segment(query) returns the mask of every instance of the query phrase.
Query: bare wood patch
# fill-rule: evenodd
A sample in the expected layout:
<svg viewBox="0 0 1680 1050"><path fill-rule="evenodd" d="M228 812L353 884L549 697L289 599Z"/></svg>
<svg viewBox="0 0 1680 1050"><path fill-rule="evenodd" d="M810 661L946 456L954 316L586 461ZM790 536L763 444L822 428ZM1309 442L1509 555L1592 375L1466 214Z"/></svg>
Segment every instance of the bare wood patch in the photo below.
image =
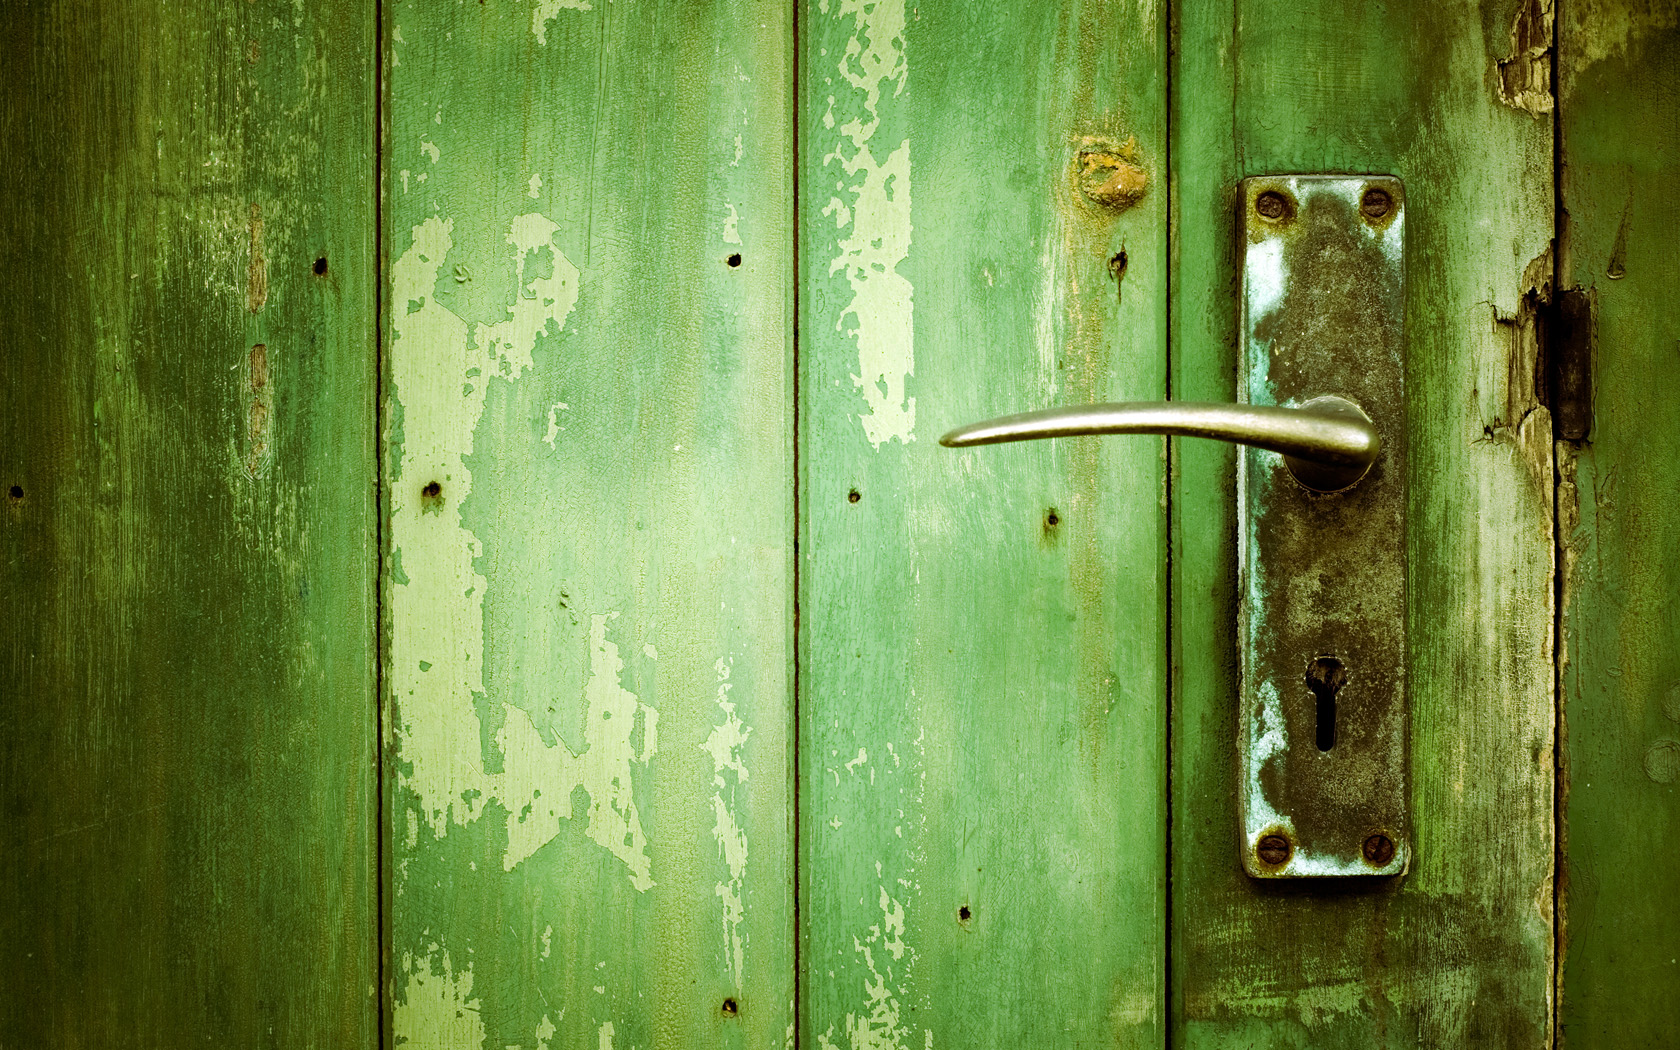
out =
<svg viewBox="0 0 1680 1050"><path fill-rule="evenodd" d="M1518 10L1511 32L1511 49L1509 57L1497 60L1500 99L1504 104L1537 116L1550 113L1553 108L1550 53L1552 45L1554 12L1551 0L1525 0Z"/></svg>
<svg viewBox="0 0 1680 1050"><path fill-rule="evenodd" d="M264 255L263 238L264 226L259 205L254 203L250 205L250 219L249 223L251 247L247 278L247 309L253 314L258 313L265 305L268 294L268 277L266 259Z"/></svg>

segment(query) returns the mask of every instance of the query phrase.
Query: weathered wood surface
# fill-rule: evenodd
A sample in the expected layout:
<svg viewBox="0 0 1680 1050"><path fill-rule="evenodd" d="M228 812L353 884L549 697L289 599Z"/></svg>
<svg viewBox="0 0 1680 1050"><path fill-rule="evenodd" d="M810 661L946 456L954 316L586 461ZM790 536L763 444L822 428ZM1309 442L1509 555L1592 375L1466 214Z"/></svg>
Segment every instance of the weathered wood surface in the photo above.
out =
<svg viewBox="0 0 1680 1050"><path fill-rule="evenodd" d="M954 451L936 444L945 429L987 416L1059 404L1164 397L1166 256L1165 5L822 1L801 9L800 661L801 1045L814 1048L1159 1046L1163 1037L1165 900L1165 443L1159 438L1079 439Z"/></svg>
<svg viewBox="0 0 1680 1050"><path fill-rule="evenodd" d="M1553 926L1552 473L1550 418L1533 391L1535 345L1523 294L1547 278L1552 219L1552 127L1544 111L1546 79L1520 63L1500 72L1536 3L1363 5L1272 0L1185 1L1175 23L1173 168L1176 173L1172 388L1177 399L1232 399L1237 301L1233 186L1246 175L1300 172L1390 173L1406 180L1411 481L1407 542L1412 710L1411 797L1416 853L1409 876L1360 884L1256 884L1239 871L1234 843L1235 555L1232 545L1233 453L1207 443L1178 442L1173 490L1173 1044L1188 1047L1544 1047L1550 1037Z"/></svg>
<svg viewBox="0 0 1680 1050"><path fill-rule="evenodd" d="M375 50L373 13L362 6L224 2L185 5L136 2L5 4L0 20L8 84L0 100L1 284L0 539L7 610L0 618L0 946L0 1047L370 1046L377 1037L375 874L374 542Z"/></svg>
<svg viewBox="0 0 1680 1050"><path fill-rule="evenodd" d="M1585 445L1560 442L1559 540L1563 579L1563 720L1567 757L1564 910L1560 1037L1570 1049L1673 1046L1680 1021L1680 917L1673 905L1680 874L1680 561L1680 415L1680 314L1674 290L1680 286L1680 225L1674 205L1680 160L1680 8L1664 3L1593 4L1573 0L1560 6L1559 61L1564 223L1558 285L1587 291L1596 305L1595 422Z"/></svg>
<svg viewBox="0 0 1680 1050"><path fill-rule="evenodd" d="M764 1047L787 1040L794 999L791 759L792 479L791 13L778 4L583 2L443 4L387 3L386 249L390 262L386 444L388 489L389 893L391 1040L398 1047Z"/></svg>

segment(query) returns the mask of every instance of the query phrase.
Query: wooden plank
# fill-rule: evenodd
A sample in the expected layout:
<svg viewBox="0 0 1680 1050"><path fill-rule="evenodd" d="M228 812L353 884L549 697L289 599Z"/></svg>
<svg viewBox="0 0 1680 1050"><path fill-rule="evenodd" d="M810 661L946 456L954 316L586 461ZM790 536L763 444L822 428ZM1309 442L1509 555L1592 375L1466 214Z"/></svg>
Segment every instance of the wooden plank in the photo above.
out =
<svg viewBox="0 0 1680 1050"><path fill-rule="evenodd" d="M1563 579L1563 708L1567 752L1565 926L1559 1033L1568 1047L1660 1046L1674 1042L1676 993L1680 991L1680 920L1672 906L1680 844L1680 625L1674 614L1674 596L1680 584L1680 498L1672 465L1680 459L1680 405L1673 392L1680 319L1673 291L1680 279L1672 198L1680 172L1680 12L1670 5L1626 3L1595 5L1572 2L1560 5L1559 67L1564 221L1559 286L1583 291L1596 307L1593 426L1587 443L1560 442L1559 522Z"/></svg>
<svg viewBox="0 0 1680 1050"><path fill-rule="evenodd" d="M1179 7L1174 52L1175 239L1173 396L1184 399L1231 399L1235 356L1234 184L1245 175L1316 172L1398 174L1407 186L1410 487L1407 553L1411 644L1411 799L1417 852L1409 875L1396 880L1262 886L1246 878L1237 866L1233 736L1236 683L1232 452L1197 442L1179 443L1174 488L1173 910L1174 1044L1190 1047L1543 1046L1550 1037L1553 837L1551 427L1533 389L1535 340L1525 293L1548 280L1552 209L1550 104L1507 58L1537 61L1513 41L1549 37L1549 26L1526 24L1540 4L1439 2L1388 6L1267 0L1188 0Z"/></svg>
<svg viewBox="0 0 1680 1050"><path fill-rule="evenodd" d="M388 432L390 695L390 989L396 1047L762 1047L785 1040L792 1020L791 615L792 502L790 13L776 5L547 1L533 5L388 3L387 250L391 259Z"/></svg>
<svg viewBox="0 0 1680 1050"><path fill-rule="evenodd" d="M1163 1040L1165 579L1164 442L1157 438L1081 439L954 451L936 445L943 430L987 416L1059 404L1165 396L1165 8L1160 5L821 1L801 13L800 747L802 1045L813 1047L1156 1046Z"/></svg>
<svg viewBox="0 0 1680 1050"><path fill-rule="evenodd" d="M7 1047L368 1046L376 1038L374 616L374 16L363 7L223 0L201 4L61 2L5 5L0 24L10 82L0 102L1 331L0 473L6 626L0 650L5 746L0 749L0 1044Z"/></svg>

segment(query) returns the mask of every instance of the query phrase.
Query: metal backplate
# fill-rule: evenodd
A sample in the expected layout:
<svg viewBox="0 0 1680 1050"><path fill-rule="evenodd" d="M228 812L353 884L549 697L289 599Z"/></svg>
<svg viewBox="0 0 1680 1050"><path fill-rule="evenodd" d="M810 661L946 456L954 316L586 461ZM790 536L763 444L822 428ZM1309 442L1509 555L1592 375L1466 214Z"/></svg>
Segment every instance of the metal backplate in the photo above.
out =
<svg viewBox="0 0 1680 1050"><path fill-rule="evenodd" d="M1407 869L1412 846L1406 795L1408 700L1406 677L1406 415L1404 393L1404 191L1394 177L1281 176L1246 179L1242 185L1243 298L1239 398L1253 404L1298 405L1320 395L1337 395L1359 404L1375 423L1385 447L1366 477L1346 490L1321 495L1300 485L1277 454L1245 448L1239 458L1240 642L1243 664L1239 727L1241 852L1244 870L1258 878L1401 874Z"/></svg>

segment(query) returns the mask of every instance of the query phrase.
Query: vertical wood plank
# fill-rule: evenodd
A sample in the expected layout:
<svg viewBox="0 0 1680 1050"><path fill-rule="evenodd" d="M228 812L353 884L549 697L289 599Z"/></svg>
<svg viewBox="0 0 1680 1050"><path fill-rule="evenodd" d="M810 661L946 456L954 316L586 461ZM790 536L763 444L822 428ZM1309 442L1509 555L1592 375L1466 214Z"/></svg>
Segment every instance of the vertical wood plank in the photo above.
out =
<svg viewBox="0 0 1680 1050"><path fill-rule="evenodd" d="M7 1047L368 1046L376 1037L374 657L374 18L364 7L228 2L181 5L135 0L5 5L0 24L9 82L0 103L1 279L0 541L5 602L0 685L0 1044Z"/></svg>
<svg viewBox="0 0 1680 1050"><path fill-rule="evenodd" d="M1565 898L1559 1035L1567 1047L1658 1046L1674 1042L1680 920L1672 906L1680 849L1680 625L1673 612L1680 581L1680 493L1673 465L1680 461L1680 408L1671 379L1680 363L1680 311L1673 296L1680 277L1674 197L1680 174L1680 11L1669 5L1628 2L1603 5L1571 0L1560 5L1559 68L1564 221L1558 285L1587 294L1596 309L1593 428L1585 443L1559 441L1559 517L1563 583L1563 698L1567 762Z"/></svg>
<svg viewBox="0 0 1680 1050"><path fill-rule="evenodd" d="M388 455L389 549L390 989L393 1045L414 1048L771 1046L786 1040L792 1019L791 612L791 13L776 4L544 1L533 5L391 3L385 7L389 80L385 235L390 264Z"/></svg>
<svg viewBox="0 0 1680 1050"><path fill-rule="evenodd" d="M1232 398L1237 280L1232 240L1235 179L1251 175L1302 172L1391 173L1406 180L1411 478L1407 552L1412 712L1411 796L1417 851L1410 874L1398 880L1277 885L1250 882L1237 866L1233 736L1237 695L1231 451L1181 442L1174 487L1173 938L1175 1042L1188 1047L1544 1046L1550 1037L1553 837L1551 425L1536 393L1533 297L1549 284L1553 194L1549 80L1528 65L1545 62L1550 29L1542 4L1505 2L1390 5L1235 0L1186 0L1178 9L1174 75L1175 254L1173 393L1182 399Z"/></svg>
<svg viewBox="0 0 1680 1050"><path fill-rule="evenodd" d="M1163 1038L1165 581L1164 442L1155 438L1083 439L954 451L936 445L942 431L977 418L1058 404L1165 396L1165 7L1153 4L820 1L801 14L800 781L803 1046L854 1048L950 1046L1159 1046Z"/></svg>

